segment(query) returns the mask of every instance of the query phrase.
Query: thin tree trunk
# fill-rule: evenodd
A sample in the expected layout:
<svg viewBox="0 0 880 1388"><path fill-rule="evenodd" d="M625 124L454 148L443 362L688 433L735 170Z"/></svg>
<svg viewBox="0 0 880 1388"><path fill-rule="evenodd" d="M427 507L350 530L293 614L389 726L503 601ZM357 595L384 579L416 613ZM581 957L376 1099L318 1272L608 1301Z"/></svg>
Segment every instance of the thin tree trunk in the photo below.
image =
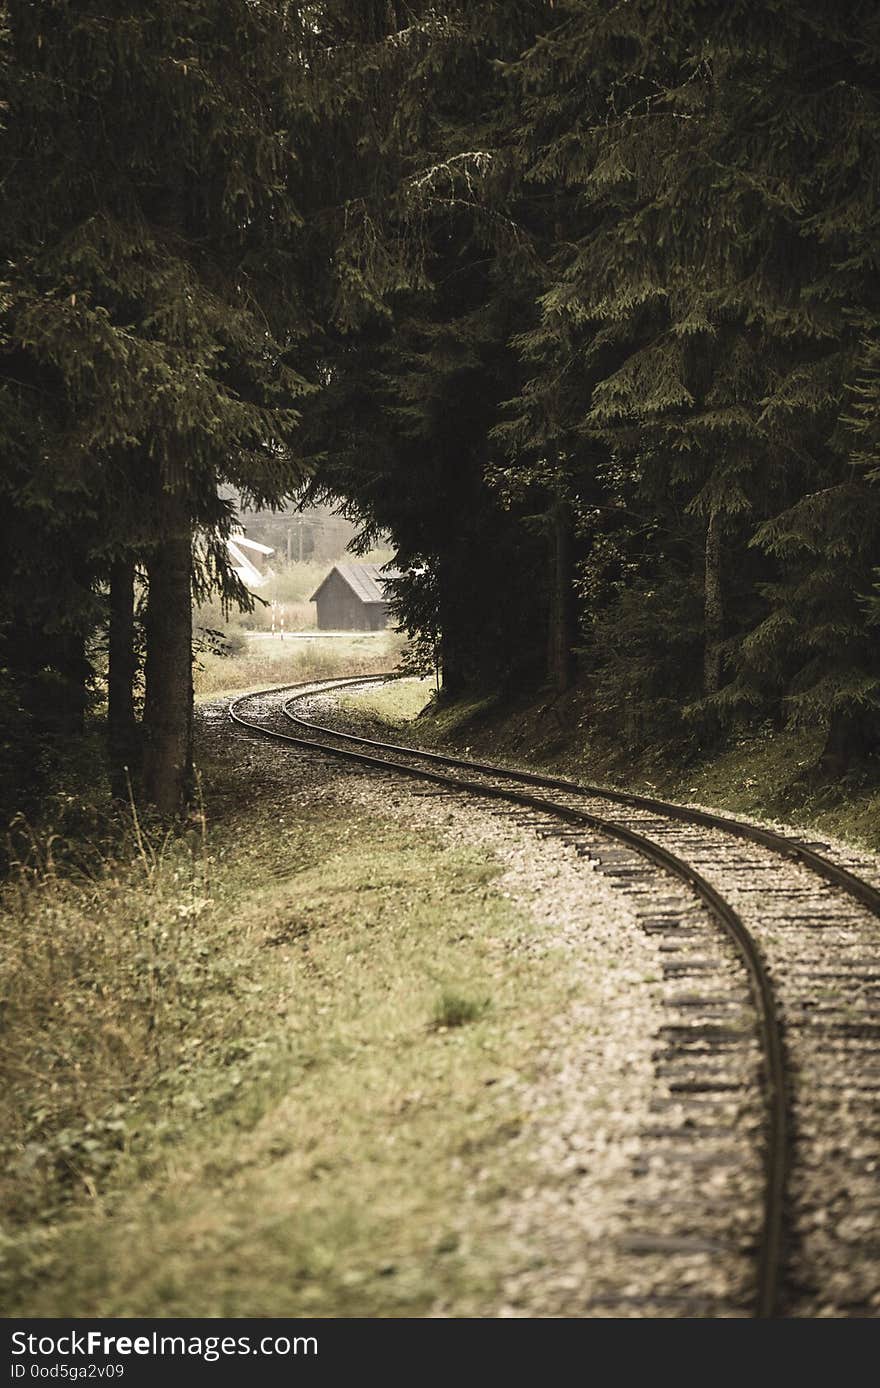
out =
<svg viewBox="0 0 880 1388"><path fill-rule="evenodd" d="M705 627L704 676L703 688L706 696L717 693L721 684L721 647L724 619L721 568L721 534L718 513L713 509L710 513L707 525L705 545L704 613Z"/></svg>
<svg viewBox="0 0 880 1388"><path fill-rule="evenodd" d="M191 522L185 498L178 493L162 493L157 501L159 532L165 537L150 557L147 565L148 585L146 641L143 773L143 795L166 817L178 816L187 806L192 790L192 720L193 698L192 669L191 548Z"/></svg>
<svg viewBox="0 0 880 1388"><path fill-rule="evenodd" d="M78 679L72 677L71 636L54 633L47 635L46 630L15 614L7 626L7 646L10 666L20 675L31 726L36 737L62 740L82 733L85 693L80 691Z"/></svg>
<svg viewBox="0 0 880 1388"><path fill-rule="evenodd" d="M37 704L42 705L45 730L63 741L82 737L85 730L85 713L89 701L88 684L92 672L86 651L86 633L89 626L90 574L84 553L70 540L51 569L52 579L65 589L64 603L70 614L70 621L60 629L53 623L36 632L32 652L36 657L35 684L39 690Z"/></svg>
<svg viewBox="0 0 880 1388"><path fill-rule="evenodd" d="M852 710L835 711L831 718L824 747L818 765L818 771L821 778L830 779L842 777L867 756L871 749L871 740L866 730L865 717Z"/></svg>
<svg viewBox="0 0 880 1388"><path fill-rule="evenodd" d="M464 692L467 682L464 671L459 661L456 643L447 629L441 633L439 644L439 664L442 693L445 699L450 700L457 698Z"/></svg>
<svg viewBox="0 0 880 1388"><path fill-rule="evenodd" d="M554 498L550 513L551 531L551 546L550 599L548 622L548 652L547 659L549 679L557 693L563 693L571 687L574 675L574 661L573 648L575 633L571 527L570 508L560 492Z"/></svg>
<svg viewBox="0 0 880 1388"><path fill-rule="evenodd" d="M48 635L32 628L25 628L26 636L17 638L31 665L29 682L28 703L34 726L49 737L64 741L82 736L85 728L85 711L88 701L87 685L90 667L86 657L85 635L78 631Z"/></svg>
<svg viewBox="0 0 880 1388"><path fill-rule="evenodd" d="M135 772L138 756L138 742L133 689L136 666L134 646L134 563L129 560L118 560L112 565L110 576L110 595L107 728L112 793L117 798L124 798L128 795L129 775Z"/></svg>

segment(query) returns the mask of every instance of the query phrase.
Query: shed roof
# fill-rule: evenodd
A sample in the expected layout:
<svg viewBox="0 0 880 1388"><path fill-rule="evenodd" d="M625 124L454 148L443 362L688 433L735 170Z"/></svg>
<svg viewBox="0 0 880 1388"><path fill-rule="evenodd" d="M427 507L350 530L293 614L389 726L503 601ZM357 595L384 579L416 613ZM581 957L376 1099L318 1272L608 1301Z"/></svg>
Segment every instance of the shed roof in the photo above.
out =
<svg viewBox="0 0 880 1388"><path fill-rule="evenodd" d="M334 572L339 574L352 591L363 604L384 603L388 600L385 591L385 584L389 580L400 576L396 571L383 571L379 565L370 563L362 564L338 563L333 567L313 594L310 601L316 600Z"/></svg>

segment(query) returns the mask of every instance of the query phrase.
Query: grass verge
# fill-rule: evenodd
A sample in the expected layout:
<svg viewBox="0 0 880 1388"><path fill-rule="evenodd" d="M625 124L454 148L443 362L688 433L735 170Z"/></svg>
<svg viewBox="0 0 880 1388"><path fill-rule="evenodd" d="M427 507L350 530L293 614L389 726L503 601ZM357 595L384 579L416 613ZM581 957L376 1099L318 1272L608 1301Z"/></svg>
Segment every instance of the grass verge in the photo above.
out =
<svg viewBox="0 0 880 1388"><path fill-rule="evenodd" d="M3 1231L0 1267L4 1314L43 1316L420 1316L440 1304L454 1315L491 1313L510 1257L509 1235L492 1214L499 1193L522 1180L517 1085L538 1061L542 1037L568 1001L567 984L552 955L527 961L516 948L527 925L497 886L497 867L476 847L453 847L390 812L369 812L326 794L304 799L288 781L271 788L252 768L253 744L243 741L237 761L207 767L209 818L181 841L144 841L88 878L66 879L45 865L10 884L3 901Z"/></svg>
<svg viewBox="0 0 880 1388"><path fill-rule="evenodd" d="M434 677L400 679L364 690L342 690L333 695L334 702L341 710L354 712L380 721L391 730L402 730L432 704L434 692Z"/></svg>

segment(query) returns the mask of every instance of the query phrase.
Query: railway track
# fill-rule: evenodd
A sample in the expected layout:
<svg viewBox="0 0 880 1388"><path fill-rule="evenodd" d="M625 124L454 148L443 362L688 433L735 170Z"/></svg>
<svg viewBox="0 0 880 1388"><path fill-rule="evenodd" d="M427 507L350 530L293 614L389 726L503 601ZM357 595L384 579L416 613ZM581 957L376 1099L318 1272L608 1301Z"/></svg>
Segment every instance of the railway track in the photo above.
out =
<svg viewBox="0 0 880 1388"><path fill-rule="evenodd" d="M626 1250L636 1269L625 1293L613 1288L595 1294L604 1314L791 1316L875 1316L880 1308L880 1113L880 890L811 844L755 825L653 799L359 736L304 716L303 701L349 686L376 683L376 676L317 682L244 696L229 706L235 724L291 746L346 760L377 776L417 778L434 794L489 798L539 834L562 838L632 898L641 926L659 945L669 1020L654 1058L659 1090L638 1162L672 1194L638 1202ZM726 1270L721 1293L694 1282L708 1255ZM729 1218L719 1221L719 1201L729 1205Z"/></svg>

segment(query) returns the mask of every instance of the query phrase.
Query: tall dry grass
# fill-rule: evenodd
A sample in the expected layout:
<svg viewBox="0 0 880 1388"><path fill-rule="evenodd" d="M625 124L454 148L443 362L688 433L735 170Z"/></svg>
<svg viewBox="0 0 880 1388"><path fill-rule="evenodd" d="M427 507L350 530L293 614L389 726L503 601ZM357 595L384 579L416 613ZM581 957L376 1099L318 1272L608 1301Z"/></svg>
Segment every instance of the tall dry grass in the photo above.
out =
<svg viewBox="0 0 880 1388"><path fill-rule="evenodd" d="M195 670L194 681L197 698L203 699L250 688L315 679L333 678L338 676L381 673L397 666L405 639L393 631L372 634L353 633L349 636L306 640L255 637L247 639L244 649L228 656L207 652L202 655Z"/></svg>
<svg viewBox="0 0 880 1388"><path fill-rule="evenodd" d="M131 1143L131 1101L149 1090L152 1077L184 1060L194 1035L205 1045L224 1031L217 1024L226 1010L215 1006L228 967L211 943L208 922L215 908L212 857L207 851L203 816L194 821L182 839L147 828L134 816L116 852L85 872L60 871L54 860L52 834L32 838L27 852L19 855L0 893L0 1168L0 1207L10 1223L49 1213L72 1194L90 1193Z"/></svg>

